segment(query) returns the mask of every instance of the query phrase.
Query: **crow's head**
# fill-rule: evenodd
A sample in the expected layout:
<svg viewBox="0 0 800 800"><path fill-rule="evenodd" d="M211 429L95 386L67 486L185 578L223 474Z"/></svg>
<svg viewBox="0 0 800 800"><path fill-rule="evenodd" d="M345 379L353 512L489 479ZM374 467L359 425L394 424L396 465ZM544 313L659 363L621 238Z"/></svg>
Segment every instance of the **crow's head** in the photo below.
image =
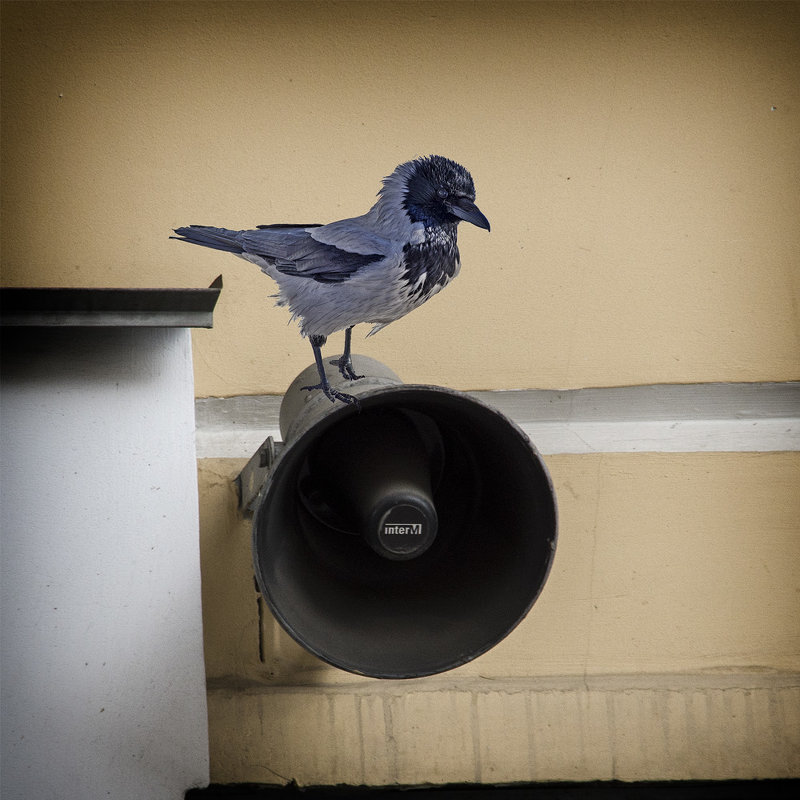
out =
<svg viewBox="0 0 800 800"><path fill-rule="evenodd" d="M422 222L427 227L439 225L455 224L463 220L485 229L490 230L490 223L475 204L475 187L470 173L461 165L442 156L432 155L400 164L391 175L384 180L384 188L402 187L400 203L413 222Z"/></svg>

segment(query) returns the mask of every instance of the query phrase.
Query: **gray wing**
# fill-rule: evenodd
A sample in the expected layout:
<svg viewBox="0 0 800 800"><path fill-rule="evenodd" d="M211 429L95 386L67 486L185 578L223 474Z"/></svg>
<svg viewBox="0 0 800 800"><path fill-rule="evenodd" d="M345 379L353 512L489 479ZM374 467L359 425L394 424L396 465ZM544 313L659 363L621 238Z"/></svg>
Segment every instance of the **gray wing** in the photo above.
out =
<svg viewBox="0 0 800 800"><path fill-rule="evenodd" d="M240 231L214 227L194 225L176 229L179 240L239 255L247 254L262 260L283 274L312 279L324 283L337 283L345 281L357 271L386 257L389 245L377 237L371 237L359 236L358 225L350 229L350 235L338 245L319 241L311 234L325 230L328 226L279 224L260 226L256 229Z"/></svg>
<svg viewBox="0 0 800 800"><path fill-rule="evenodd" d="M325 283L343 282L360 269L385 258L386 252L362 252L381 249L379 240L371 239L369 249L357 244L354 249L318 241L313 234L327 226L311 226L271 225L240 233L240 240L243 251L267 261L283 274L308 278Z"/></svg>

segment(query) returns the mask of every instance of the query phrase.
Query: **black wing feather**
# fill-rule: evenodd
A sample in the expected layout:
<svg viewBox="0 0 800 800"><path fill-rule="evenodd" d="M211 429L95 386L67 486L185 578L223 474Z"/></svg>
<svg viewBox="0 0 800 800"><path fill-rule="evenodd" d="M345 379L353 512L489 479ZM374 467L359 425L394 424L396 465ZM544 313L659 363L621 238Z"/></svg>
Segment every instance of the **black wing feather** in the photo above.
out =
<svg viewBox="0 0 800 800"><path fill-rule="evenodd" d="M337 283L345 281L357 271L370 264L383 259L384 254L365 254L353 253L335 246L317 242L305 228L320 226L298 226L277 225L273 226L260 226L255 230L242 232L243 251L261 257L271 262L279 272L288 275L311 278L322 283Z"/></svg>

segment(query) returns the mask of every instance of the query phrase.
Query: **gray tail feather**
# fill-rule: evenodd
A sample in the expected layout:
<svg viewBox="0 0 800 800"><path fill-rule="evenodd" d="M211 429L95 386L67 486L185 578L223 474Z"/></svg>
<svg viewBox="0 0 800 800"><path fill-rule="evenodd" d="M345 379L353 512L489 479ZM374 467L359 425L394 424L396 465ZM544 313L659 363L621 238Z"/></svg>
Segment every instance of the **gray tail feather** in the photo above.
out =
<svg viewBox="0 0 800 800"><path fill-rule="evenodd" d="M177 240L195 244L222 251L238 254L243 253L243 248L236 240L239 232L222 228L196 225L174 229L175 236L169 237Z"/></svg>

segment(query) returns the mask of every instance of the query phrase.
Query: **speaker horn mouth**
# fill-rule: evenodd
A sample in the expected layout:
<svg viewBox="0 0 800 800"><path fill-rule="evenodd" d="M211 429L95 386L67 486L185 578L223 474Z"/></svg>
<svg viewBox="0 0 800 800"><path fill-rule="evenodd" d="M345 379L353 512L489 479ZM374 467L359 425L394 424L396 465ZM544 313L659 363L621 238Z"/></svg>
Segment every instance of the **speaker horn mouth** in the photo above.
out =
<svg viewBox="0 0 800 800"><path fill-rule="evenodd" d="M546 467L524 433L498 411L462 393L439 387L401 384L374 389L359 395L362 411L338 405L285 445L263 489L252 527L254 562L259 585L278 622L306 649L336 667L376 678L411 678L443 672L478 657L507 636L525 616L544 586L554 556L557 524L555 499Z"/></svg>

